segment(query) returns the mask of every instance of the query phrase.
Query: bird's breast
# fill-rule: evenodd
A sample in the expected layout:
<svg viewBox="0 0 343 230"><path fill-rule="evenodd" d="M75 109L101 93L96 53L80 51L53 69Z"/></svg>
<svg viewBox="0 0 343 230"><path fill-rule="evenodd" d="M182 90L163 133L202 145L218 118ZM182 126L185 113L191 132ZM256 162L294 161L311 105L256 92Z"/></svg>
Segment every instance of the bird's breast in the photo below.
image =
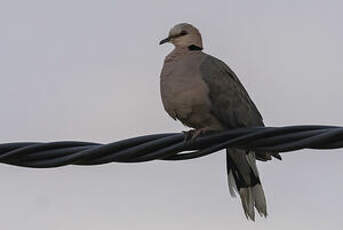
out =
<svg viewBox="0 0 343 230"><path fill-rule="evenodd" d="M174 71L172 70L161 78L161 94L163 103L165 108L169 114L174 114L178 117L187 117L190 113L194 112L195 108L204 108L210 107L210 103L208 97L208 89L206 85L203 80L199 77L199 73L195 70L190 70L183 72L178 69Z"/></svg>

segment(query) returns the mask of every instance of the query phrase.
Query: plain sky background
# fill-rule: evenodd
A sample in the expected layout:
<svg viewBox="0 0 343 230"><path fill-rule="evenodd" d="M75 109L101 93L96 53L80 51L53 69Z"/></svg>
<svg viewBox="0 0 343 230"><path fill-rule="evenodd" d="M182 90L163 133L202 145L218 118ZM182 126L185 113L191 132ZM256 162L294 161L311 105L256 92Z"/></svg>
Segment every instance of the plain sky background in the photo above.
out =
<svg viewBox="0 0 343 230"><path fill-rule="evenodd" d="M198 27L203 35L205 51L225 61L238 75L263 115L266 124L270 126L309 124L342 125L343 43L343 1L296 0L290 1L261 0L257 1L239 0L206 1L194 0L155 1L75 0L1 0L0 5L0 103L1 107L0 126L0 142L81 140L106 143L139 135L186 130L183 126L169 118L162 108L159 92L159 75L164 56L172 49L171 45L158 46L158 41L166 36L171 26L181 22L189 22ZM257 218L256 223L248 222L244 217L239 199L231 199L227 187L224 152L219 152L204 158L179 162L158 161L136 164L110 164L90 167L70 166L52 169L30 169L0 164L0 230L38 230L42 229L57 230L170 229L274 229L338 229L342 222L343 202L343 186L342 177L343 149L329 151L302 150L283 154L284 161L260 162L259 167L268 203L269 215L267 219Z"/></svg>

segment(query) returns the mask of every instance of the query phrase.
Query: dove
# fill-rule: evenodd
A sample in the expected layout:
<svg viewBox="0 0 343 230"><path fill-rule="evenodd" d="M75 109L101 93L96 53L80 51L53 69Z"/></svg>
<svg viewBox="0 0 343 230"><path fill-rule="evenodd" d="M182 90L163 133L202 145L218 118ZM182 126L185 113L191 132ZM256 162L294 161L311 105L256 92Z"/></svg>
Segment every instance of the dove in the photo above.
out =
<svg viewBox="0 0 343 230"><path fill-rule="evenodd" d="M168 37L160 41L160 45L170 43L174 45L174 49L165 57L160 76L160 90L162 102L165 110L173 119L178 120L188 127L193 128L190 132L193 139L203 134L245 127L259 127L264 126L263 119L259 111L235 73L221 60L204 52L201 34L195 26L187 23L180 23L170 29ZM227 148L226 152L227 160L227 168L229 189L232 196L239 194L245 215L249 220L255 220L255 208L262 217L267 217L267 209L266 200L256 163L256 159L263 160L270 160L272 156L279 158L278 153L257 153L243 149Z"/></svg>

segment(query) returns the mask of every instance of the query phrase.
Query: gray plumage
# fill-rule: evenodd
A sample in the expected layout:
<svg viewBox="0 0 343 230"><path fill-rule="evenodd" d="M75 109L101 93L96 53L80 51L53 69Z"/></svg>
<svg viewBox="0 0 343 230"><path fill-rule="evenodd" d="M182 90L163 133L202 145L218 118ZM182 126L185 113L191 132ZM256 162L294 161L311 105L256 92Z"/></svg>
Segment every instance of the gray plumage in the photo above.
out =
<svg viewBox="0 0 343 230"><path fill-rule="evenodd" d="M217 131L242 127L264 126L262 117L257 108L251 99L236 75L225 63L216 58L201 51L202 49L202 42L200 33L195 27L189 24L181 23L172 28L167 39L162 40L161 43L170 42L175 45L175 48L165 59L161 74L161 96L164 107L168 114L174 119L180 120L184 124L189 127L194 128L196 135L209 131ZM247 218L254 220L255 216L255 207L262 217L267 215L266 201L256 166L256 158L263 160L271 159L271 153L257 153L236 149L227 149L227 166L229 187L232 195L237 191L241 198L243 208Z"/></svg>
<svg viewBox="0 0 343 230"><path fill-rule="evenodd" d="M212 111L219 120L228 128L234 128L252 126L264 126L261 115L250 98L247 92L233 71L223 62L212 56L205 54L204 59L200 66L200 71L202 79L205 81L209 89L209 95L212 105Z"/></svg>

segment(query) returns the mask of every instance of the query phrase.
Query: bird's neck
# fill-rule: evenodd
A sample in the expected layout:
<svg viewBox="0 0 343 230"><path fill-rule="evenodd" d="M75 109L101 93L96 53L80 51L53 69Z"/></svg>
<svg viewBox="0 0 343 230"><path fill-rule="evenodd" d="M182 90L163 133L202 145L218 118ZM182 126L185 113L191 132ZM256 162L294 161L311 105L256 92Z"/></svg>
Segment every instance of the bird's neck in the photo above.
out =
<svg viewBox="0 0 343 230"><path fill-rule="evenodd" d="M174 53L178 55L184 55L190 52L191 51L187 48L189 47L175 47L173 51L170 53Z"/></svg>
<svg viewBox="0 0 343 230"><path fill-rule="evenodd" d="M171 61L175 61L185 56L190 54L191 53L196 51L191 49L190 49L187 47L175 47L174 50L171 51L166 58L167 63L168 62ZM198 49L197 51L199 51Z"/></svg>

